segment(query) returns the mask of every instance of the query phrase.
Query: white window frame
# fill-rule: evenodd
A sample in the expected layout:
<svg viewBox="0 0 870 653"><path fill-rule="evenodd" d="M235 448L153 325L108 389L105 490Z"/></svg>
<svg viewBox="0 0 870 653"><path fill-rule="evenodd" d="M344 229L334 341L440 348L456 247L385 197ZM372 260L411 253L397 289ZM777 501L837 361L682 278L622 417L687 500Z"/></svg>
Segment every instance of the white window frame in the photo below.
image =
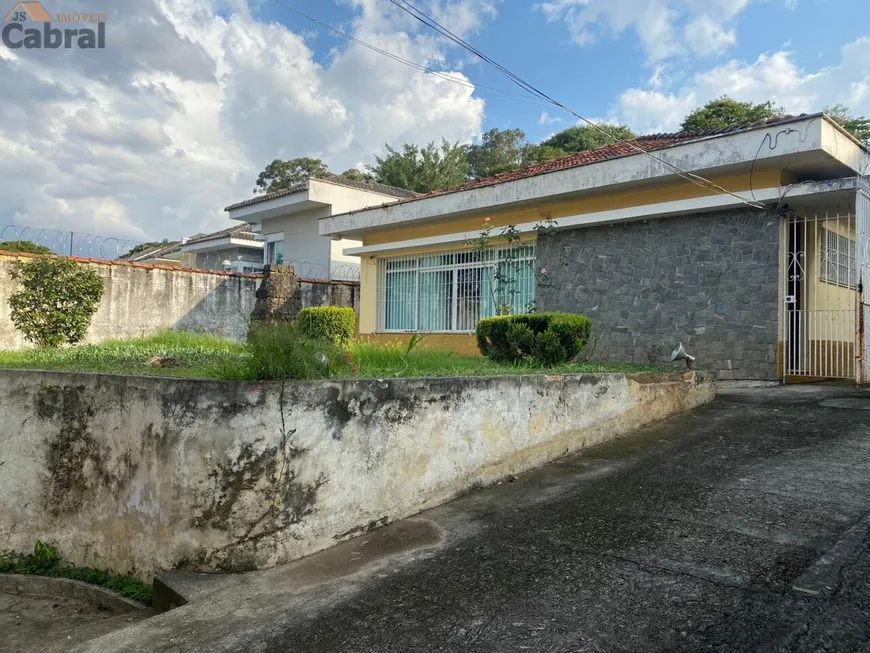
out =
<svg viewBox="0 0 870 653"><path fill-rule="evenodd" d="M284 245L285 238L283 232L265 235L265 239L266 243L263 249L263 261L264 265L269 264L282 264L284 263L276 263L273 259L273 254L277 246L276 244L280 242ZM284 260L286 260L286 246L285 244Z"/></svg>
<svg viewBox="0 0 870 653"><path fill-rule="evenodd" d="M449 271L452 285L449 315L451 329L424 330L428 333L465 334L474 333L476 325L466 329L456 329L460 321L459 310L459 271L483 268L493 270L500 261L506 260L504 255L512 250L522 255L510 259L521 265L528 265L531 272L531 278L524 281L529 285L531 301L535 299L536 294L535 261L535 241L523 241L512 245L494 245L487 254L488 261L481 261L474 250L470 248L443 250L401 256L381 257L377 258L376 293L376 333L411 333L420 332L420 272L438 272ZM386 329L387 297L387 281L389 274L414 273L415 303L413 311L413 327L408 329ZM444 265L432 265L431 260L436 257L451 257L451 262ZM389 271L388 266L392 263L405 264L399 269ZM514 304L514 312L525 312L526 307ZM430 264L421 264L426 259ZM479 319L490 315L479 315ZM468 321L467 315L464 321Z"/></svg>
<svg viewBox="0 0 870 653"><path fill-rule="evenodd" d="M856 241L849 236L841 234L831 229L824 228L824 241L821 259L820 280L826 283L852 289L857 289L856 260Z"/></svg>

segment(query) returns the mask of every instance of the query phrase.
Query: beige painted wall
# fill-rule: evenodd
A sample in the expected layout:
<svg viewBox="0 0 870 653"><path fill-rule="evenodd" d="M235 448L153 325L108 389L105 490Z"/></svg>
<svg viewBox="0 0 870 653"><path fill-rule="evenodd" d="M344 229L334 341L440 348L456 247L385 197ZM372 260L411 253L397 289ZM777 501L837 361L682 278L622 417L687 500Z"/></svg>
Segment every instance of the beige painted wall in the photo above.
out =
<svg viewBox="0 0 870 653"><path fill-rule="evenodd" d="M256 301L256 291L262 275L239 275L213 271L196 271L163 267L147 264L132 264L120 262L91 262L83 259L83 264L93 267L104 280L104 295L86 336L85 343L99 343L107 340L140 337L166 330L202 332L243 341L246 335L248 319ZM19 289L18 284L10 279L9 273L15 260L30 260L34 257L0 254L0 349L19 349L29 346L11 322L7 298Z"/></svg>

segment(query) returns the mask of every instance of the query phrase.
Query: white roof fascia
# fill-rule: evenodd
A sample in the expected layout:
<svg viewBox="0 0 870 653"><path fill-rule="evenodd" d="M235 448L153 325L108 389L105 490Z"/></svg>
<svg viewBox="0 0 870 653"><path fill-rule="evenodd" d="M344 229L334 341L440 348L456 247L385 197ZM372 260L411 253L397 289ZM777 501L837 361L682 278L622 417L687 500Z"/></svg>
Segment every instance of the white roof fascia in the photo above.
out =
<svg viewBox="0 0 870 653"><path fill-rule="evenodd" d="M563 217L556 220L556 229L602 225L667 217L695 212L706 212L746 205L734 196L721 194L689 199L658 203ZM480 232L463 232L345 249L344 255L358 256L422 247L468 242L480 237ZM847 178L838 180L800 184L787 188L785 201L831 192L855 189L855 178ZM779 186L754 191L755 202L777 202L782 198L783 190ZM532 232L540 222L530 222L516 225L517 230L524 233Z"/></svg>
<svg viewBox="0 0 870 653"><path fill-rule="evenodd" d="M267 200L260 201L253 204L228 211L230 219L251 222L260 222L263 218L263 214L270 214L265 216L265 218L274 217L275 213L283 209L290 208L299 204L316 201L310 198L310 188L304 190Z"/></svg>
<svg viewBox="0 0 870 653"><path fill-rule="evenodd" d="M475 211L481 212L515 204L635 182L660 180L676 177L674 170L646 155L638 153L492 185L338 215L319 219L320 235L344 234L349 237L358 232ZM823 149L822 126L826 121L820 115L726 135L714 136L650 152L653 156L685 171L694 173ZM780 133L775 148L758 147L789 127L789 133Z"/></svg>
<svg viewBox="0 0 870 653"><path fill-rule="evenodd" d="M259 241L227 237L217 239L197 241L193 243L188 243L181 246L181 250L185 252L190 252L221 249L229 247L248 247L258 249L263 249L263 243Z"/></svg>

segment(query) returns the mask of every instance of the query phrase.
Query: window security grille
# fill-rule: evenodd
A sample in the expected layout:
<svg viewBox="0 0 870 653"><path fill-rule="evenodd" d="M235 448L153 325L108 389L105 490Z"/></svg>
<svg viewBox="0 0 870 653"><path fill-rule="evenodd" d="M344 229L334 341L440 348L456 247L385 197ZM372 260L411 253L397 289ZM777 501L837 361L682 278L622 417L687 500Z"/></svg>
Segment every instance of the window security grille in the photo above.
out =
<svg viewBox="0 0 870 653"><path fill-rule="evenodd" d="M377 279L377 330L390 332L420 331L429 332L473 332L479 319L503 313L519 314L531 311L535 296L535 244L523 244L518 246L495 247L484 252L467 248L458 250L385 258L378 260Z"/></svg>

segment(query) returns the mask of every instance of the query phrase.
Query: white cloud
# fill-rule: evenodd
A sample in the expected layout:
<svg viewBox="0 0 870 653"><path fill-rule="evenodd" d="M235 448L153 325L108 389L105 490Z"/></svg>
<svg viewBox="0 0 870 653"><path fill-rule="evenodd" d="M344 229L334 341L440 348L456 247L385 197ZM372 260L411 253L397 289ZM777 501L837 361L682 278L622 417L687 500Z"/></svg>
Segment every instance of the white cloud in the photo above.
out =
<svg viewBox="0 0 870 653"><path fill-rule="evenodd" d="M693 55L706 56L720 54L736 43L736 33L733 27L734 20L752 0L546 0L535 6L551 21L564 21L573 41L586 47L607 36L617 36L627 31L634 31L650 62L654 63L674 56Z"/></svg>
<svg viewBox="0 0 870 653"><path fill-rule="evenodd" d="M698 74L679 89L671 92L654 88L645 89L633 88L622 93L612 113L637 131L644 133L675 130L688 112L712 99L724 94L741 101L762 102L770 100L794 114L820 111L823 107L839 103L846 104L856 115L870 115L870 37L864 37L842 47L840 63L836 66L810 72L799 68L792 59L791 52L781 51L762 55L754 62L733 61Z"/></svg>
<svg viewBox="0 0 870 653"><path fill-rule="evenodd" d="M133 0L110 12L107 27L109 42L105 51L0 51L0 149L0 210L6 222L144 239L174 237L227 226L223 206L249 196L258 170L275 157L321 156L336 173L368 160L388 142L471 139L480 133L485 104L469 88L416 71L356 45L335 49L326 60L315 56L303 37L278 24L256 21L246 0ZM350 0L355 35L413 61L444 66L450 55L420 25L385 11L377 0ZM477 30L495 15L497 2L490 0L437 2L440 17L465 34ZM105 11L103 0L81 0L76 10Z"/></svg>
<svg viewBox="0 0 870 653"><path fill-rule="evenodd" d="M551 116L548 111L544 110L539 117L538 124L542 126L564 123L564 119L560 117L556 116Z"/></svg>

